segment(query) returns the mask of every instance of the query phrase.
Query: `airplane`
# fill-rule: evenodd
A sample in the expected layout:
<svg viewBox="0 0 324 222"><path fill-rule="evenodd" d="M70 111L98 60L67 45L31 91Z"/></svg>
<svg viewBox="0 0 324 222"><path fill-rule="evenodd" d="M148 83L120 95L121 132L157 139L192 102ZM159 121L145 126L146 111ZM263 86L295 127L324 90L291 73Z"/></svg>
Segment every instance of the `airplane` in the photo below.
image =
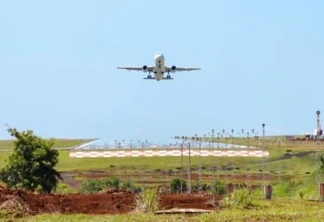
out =
<svg viewBox="0 0 324 222"><path fill-rule="evenodd" d="M117 67L117 69L125 69L129 71L139 71L148 72L148 76L143 79L150 80L158 80L156 81L165 80L173 80L173 79L170 74L171 73L185 71L202 70L199 68L180 68L173 65L172 67L165 66L165 58L163 53L157 53L154 58L154 66L149 66L145 65L141 67ZM154 76L151 75L151 73L154 73ZM165 77L164 74L167 73Z"/></svg>

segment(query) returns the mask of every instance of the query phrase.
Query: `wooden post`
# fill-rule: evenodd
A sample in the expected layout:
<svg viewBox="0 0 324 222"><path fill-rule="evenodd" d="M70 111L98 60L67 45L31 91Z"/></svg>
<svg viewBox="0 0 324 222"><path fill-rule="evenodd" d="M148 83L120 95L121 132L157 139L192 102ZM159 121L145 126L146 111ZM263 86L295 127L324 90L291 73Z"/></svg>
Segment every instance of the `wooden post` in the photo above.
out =
<svg viewBox="0 0 324 222"><path fill-rule="evenodd" d="M264 188L264 194L266 199L271 199L272 193L272 186L270 185L265 185Z"/></svg>
<svg viewBox="0 0 324 222"><path fill-rule="evenodd" d="M319 184L320 199L322 201L324 201L324 183L323 182Z"/></svg>

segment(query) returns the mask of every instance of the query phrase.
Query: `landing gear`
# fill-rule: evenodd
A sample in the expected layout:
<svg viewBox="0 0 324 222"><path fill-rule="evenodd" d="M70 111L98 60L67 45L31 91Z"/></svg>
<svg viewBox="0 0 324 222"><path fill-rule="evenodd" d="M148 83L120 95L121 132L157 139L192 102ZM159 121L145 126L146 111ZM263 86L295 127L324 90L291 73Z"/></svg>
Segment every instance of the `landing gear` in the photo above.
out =
<svg viewBox="0 0 324 222"><path fill-rule="evenodd" d="M151 73L149 71L147 78L148 79L152 79Z"/></svg>
<svg viewBox="0 0 324 222"><path fill-rule="evenodd" d="M166 79L167 77L167 79L171 79L170 72L168 72Z"/></svg>

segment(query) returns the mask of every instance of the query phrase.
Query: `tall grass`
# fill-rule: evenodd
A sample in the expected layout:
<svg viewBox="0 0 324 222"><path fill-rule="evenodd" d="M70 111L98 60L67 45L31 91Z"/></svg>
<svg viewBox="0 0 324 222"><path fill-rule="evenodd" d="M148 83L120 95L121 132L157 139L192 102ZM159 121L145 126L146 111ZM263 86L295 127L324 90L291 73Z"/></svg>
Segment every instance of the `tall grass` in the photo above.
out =
<svg viewBox="0 0 324 222"><path fill-rule="evenodd" d="M142 192L138 193L136 196L136 210L140 212L147 213L152 213L156 212L159 208L159 196L156 188L144 188Z"/></svg>
<svg viewBox="0 0 324 222"><path fill-rule="evenodd" d="M224 207L233 208L243 209L247 209L253 207L252 200L252 196L249 190L245 188L246 189L237 189L235 190L227 196L221 201L221 205Z"/></svg>

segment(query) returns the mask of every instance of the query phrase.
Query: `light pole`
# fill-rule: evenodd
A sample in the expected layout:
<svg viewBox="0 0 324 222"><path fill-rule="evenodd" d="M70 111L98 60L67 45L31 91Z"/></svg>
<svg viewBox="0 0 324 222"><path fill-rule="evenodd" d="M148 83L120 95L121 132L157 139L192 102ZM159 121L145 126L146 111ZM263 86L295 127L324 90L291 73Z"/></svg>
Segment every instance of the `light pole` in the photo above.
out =
<svg viewBox="0 0 324 222"><path fill-rule="evenodd" d="M211 133L212 131L212 149L214 149L214 129L212 129Z"/></svg>
<svg viewBox="0 0 324 222"><path fill-rule="evenodd" d="M188 146L188 192L190 196L191 192L191 157L190 153L191 149L191 144L189 139Z"/></svg>
<svg viewBox="0 0 324 222"><path fill-rule="evenodd" d="M199 191L201 194L202 186L201 188L202 183L201 178L201 171L202 167L201 158L201 138L198 139L197 137L196 137L199 141Z"/></svg>
<svg viewBox="0 0 324 222"><path fill-rule="evenodd" d="M222 143L224 144L225 141L225 149L227 149L227 141L225 133L225 129L222 129L222 137L224 138Z"/></svg>
<svg viewBox="0 0 324 222"><path fill-rule="evenodd" d="M252 144L256 143L255 142L255 130L253 129L251 129L252 135Z"/></svg>
<svg viewBox="0 0 324 222"><path fill-rule="evenodd" d="M232 142L232 147L234 147L234 129L231 129L232 137L231 144Z"/></svg>
<svg viewBox="0 0 324 222"><path fill-rule="evenodd" d="M183 179L183 147L185 139L184 135L183 137L182 135L181 151L181 164L180 179L180 192L182 195L183 189L183 181L182 183Z"/></svg>
<svg viewBox="0 0 324 222"><path fill-rule="evenodd" d="M264 148L265 143L264 145L265 142L265 123L262 123L262 127L263 129L262 134L263 132L262 142L263 150Z"/></svg>
<svg viewBox="0 0 324 222"><path fill-rule="evenodd" d="M247 134L247 145L248 143L247 147L249 150L249 140L250 142L249 138L250 140L249 133L248 131Z"/></svg>

